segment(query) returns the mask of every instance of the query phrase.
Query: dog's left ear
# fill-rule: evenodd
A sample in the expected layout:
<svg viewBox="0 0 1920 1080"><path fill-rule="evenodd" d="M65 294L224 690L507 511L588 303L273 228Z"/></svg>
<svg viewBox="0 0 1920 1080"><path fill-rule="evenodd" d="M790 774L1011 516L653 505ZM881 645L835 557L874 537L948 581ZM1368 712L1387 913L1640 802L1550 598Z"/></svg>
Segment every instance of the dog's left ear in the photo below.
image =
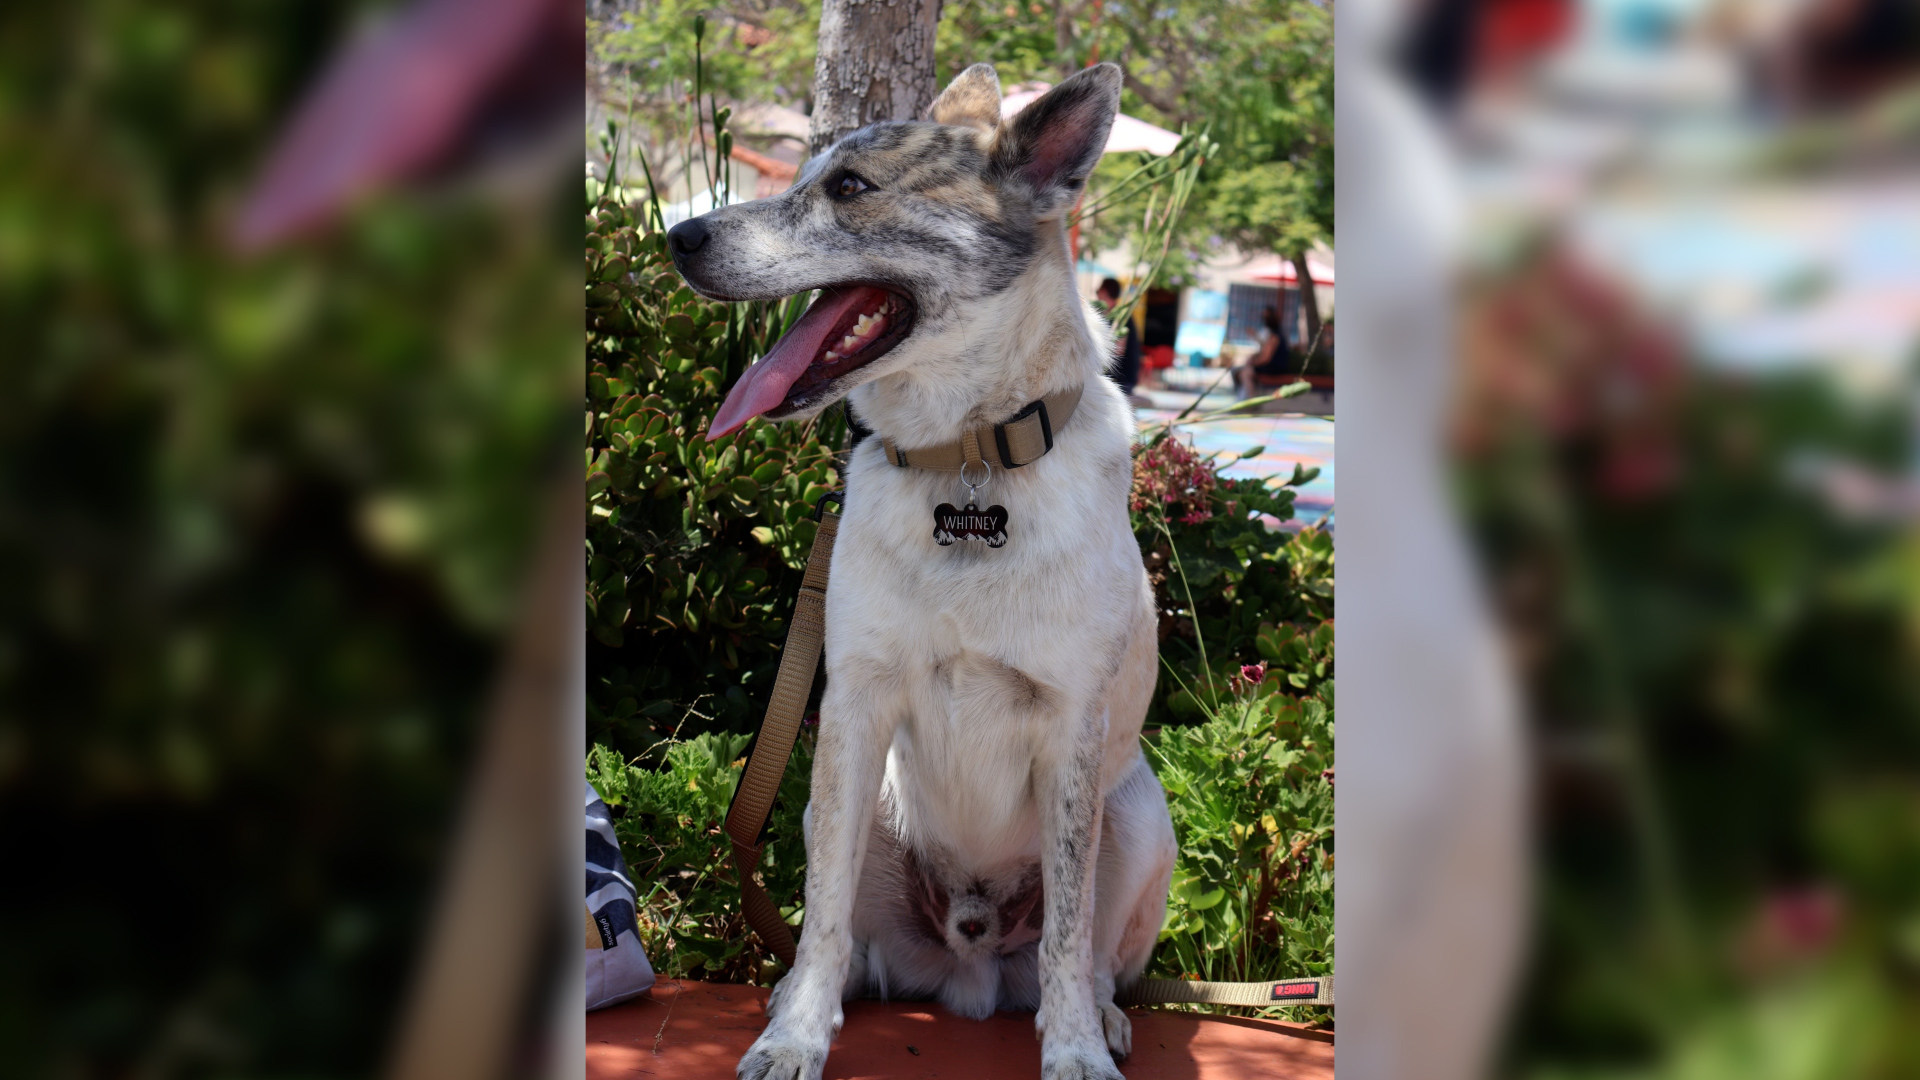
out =
<svg viewBox="0 0 1920 1080"><path fill-rule="evenodd" d="M989 63L979 63L968 67L956 77L930 107L930 118L941 124L973 127L989 134L999 125L1002 95L997 70Z"/></svg>
<svg viewBox="0 0 1920 1080"><path fill-rule="evenodd" d="M1102 63L1076 73L1024 108L1001 128L992 151L993 163L1005 175L1024 181L1033 192L1041 220L1060 215L1072 207L1086 181L1102 155L1118 108L1122 79L1119 67L1111 63Z"/></svg>

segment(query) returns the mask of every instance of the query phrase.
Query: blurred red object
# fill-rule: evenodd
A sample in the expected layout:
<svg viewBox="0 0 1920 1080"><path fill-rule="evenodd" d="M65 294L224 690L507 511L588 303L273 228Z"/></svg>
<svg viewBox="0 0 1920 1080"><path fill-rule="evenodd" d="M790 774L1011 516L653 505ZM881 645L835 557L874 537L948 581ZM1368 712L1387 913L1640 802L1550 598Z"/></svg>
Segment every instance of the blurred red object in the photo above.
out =
<svg viewBox="0 0 1920 1080"><path fill-rule="evenodd" d="M1487 0L1478 24L1474 49L1475 66L1479 75L1497 75L1548 53L1564 42L1575 25L1576 12L1569 0Z"/></svg>
<svg viewBox="0 0 1920 1080"><path fill-rule="evenodd" d="M249 253L329 223L351 203L377 189L453 165L479 144L525 124L561 100L576 108L584 69L583 0L423 0L346 44L298 108L237 219L231 234L234 247Z"/></svg>
<svg viewBox="0 0 1920 1080"><path fill-rule="evenodd" d="M1842 905L1839 894L1830 887L1815 887L1777 892L1766 900L1763 916L1769 936L1796 952L1815 952L1825 948L1835 938L1841 921Z"/></svg>
<svg viewBox="0 0 1920 1080"><path fill-rule="evenodd" d="M1736 940L1736 963L1750 977L1766 976L1820 957L1837 941L1845 921L1846 906L1840 893L1832 885L1815 885L1779 888L1764 897L1747 928Z"/></svg>

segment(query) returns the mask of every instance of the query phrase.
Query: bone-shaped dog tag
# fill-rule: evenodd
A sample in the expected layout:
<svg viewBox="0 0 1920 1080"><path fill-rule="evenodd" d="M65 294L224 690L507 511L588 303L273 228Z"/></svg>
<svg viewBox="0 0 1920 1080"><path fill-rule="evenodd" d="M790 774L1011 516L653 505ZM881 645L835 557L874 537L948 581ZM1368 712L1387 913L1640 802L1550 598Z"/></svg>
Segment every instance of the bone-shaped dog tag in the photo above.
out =
<svg viewBox="0 0 1920 1080"><path fill-rule="evenodd" d="M982 510L971 499L964 509L956 509L951 503L942 503L934 510L935 524L933 538L942 546L950 545L960 538L982 541L992 548L999 548L1007 542L1006 527L1009 515L1003 506L994 505Z"/></svg>

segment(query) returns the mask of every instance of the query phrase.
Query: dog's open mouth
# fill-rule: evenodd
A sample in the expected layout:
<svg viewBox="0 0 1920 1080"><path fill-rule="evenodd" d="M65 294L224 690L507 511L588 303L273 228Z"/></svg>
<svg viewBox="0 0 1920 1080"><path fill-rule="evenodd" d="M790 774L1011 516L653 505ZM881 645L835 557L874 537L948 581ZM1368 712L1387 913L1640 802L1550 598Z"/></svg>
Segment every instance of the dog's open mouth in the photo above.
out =
<svg viewBox="0 0 1920 1080"><path fill-rule="evenodd" d="M870 284L828 287L772 349L743 373L716 415L707 435L710 441L733 433L753 417L765 414L777 417L808 408L818 395L843 376L878 359L902 341L911 331L915 310L911 299L903 293Z"/></svg>

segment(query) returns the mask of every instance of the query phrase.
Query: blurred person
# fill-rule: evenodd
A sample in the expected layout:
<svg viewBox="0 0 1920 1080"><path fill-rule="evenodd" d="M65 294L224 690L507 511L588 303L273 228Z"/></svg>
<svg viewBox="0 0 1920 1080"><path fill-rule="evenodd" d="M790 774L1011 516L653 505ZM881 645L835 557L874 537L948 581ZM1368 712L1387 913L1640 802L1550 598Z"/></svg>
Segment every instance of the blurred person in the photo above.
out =
<svg viewBox="0 0 1920 1080"><path fill-rule="evenodd" d="M1138 330L1133 319L1129 318L1125 325L1125 332L1115 354L1114 362L1108 373L1135 407L1149 401L1134 391L1140 372L1141 348ZM1122 292L1121 284L1114 277L1106 277L1101 283L1095 295L1107 312L1111 312L1119 302Z"/></svg>
<svg viewBox="0 0 1920 1080"><path fill-rule="evenodd" d="M1286 346L1279 313L1275 307L1269 306L1262 310L1261 338L1256 350L1246 363L1232 368L1238 397L1242 401L1252 397L1260 376L1276 377L1297 373L1291 352Z"/></svg>

